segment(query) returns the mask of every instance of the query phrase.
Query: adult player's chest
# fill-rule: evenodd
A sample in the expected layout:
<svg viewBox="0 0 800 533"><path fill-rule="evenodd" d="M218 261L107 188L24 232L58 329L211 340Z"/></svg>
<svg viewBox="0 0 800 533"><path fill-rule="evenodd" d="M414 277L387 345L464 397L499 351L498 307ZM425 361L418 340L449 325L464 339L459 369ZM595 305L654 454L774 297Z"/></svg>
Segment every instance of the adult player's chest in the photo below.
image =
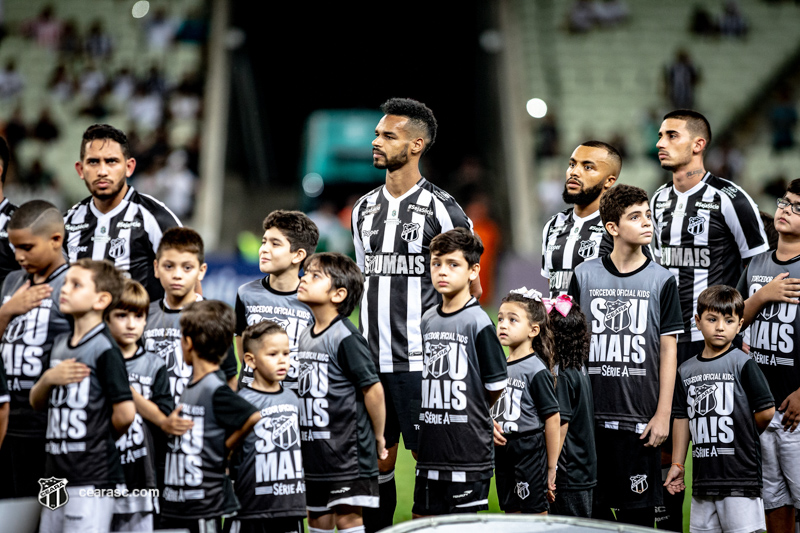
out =
<svg viewBox="0 0 800 533"><path fill-rule="evenodd" d="M429 242L441 231L432 206L420 204L407 200L400 202L380 203L367 208L359 221L359 229L362 242L367 253L384 253L428 250Z"/></svg>
<svg viewBox="0 0 800 533"><path fill-rule="evenodd" d="M717 195L701 194L689 196L680 196L670 195L656 202L653 214L653 222L656 226L656 234L663 246L691 243L691 244L712 246L727 244L732 238L732 234L722 213L722 204Z"/></svg>

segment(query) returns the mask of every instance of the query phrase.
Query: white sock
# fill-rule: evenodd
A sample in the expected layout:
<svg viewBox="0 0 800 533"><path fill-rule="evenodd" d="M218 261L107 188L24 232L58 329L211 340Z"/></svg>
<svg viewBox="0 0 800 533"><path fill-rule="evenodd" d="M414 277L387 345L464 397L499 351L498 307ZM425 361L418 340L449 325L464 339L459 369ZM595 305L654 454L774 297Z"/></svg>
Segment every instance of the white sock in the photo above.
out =
<svg viewBox="0 0 800 533"><path fill-rule="evenodd" d="M338 529L339 533L365 533L365 529L363 525L362 526L358 526L346 529Z"/></svg>
<svg viewBox="0 0 800 533"><path fill-rule="evenodd" d="M329 529L314 528L309 526L308 529L309 533L333 533L336 531L333 529L327 530Z"/></svg>

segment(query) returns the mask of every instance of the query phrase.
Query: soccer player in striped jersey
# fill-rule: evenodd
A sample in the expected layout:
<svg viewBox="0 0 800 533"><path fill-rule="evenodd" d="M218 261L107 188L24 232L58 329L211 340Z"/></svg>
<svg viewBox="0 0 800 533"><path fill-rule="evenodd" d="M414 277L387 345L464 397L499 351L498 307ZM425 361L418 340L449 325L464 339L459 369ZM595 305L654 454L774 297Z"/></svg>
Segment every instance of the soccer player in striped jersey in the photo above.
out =
<svg viewBox="0 0 800 533"><path fill-rule="evenodd" d="M19 265L14 256L14 251L8 239L7 226L10 219L17 207L4 197L3 190L10 161L10 151L5 139L0 136L0 288L7 275L11 272L19 269Z"/></svg>
<svg viewBox="0 0 800 533"><path fill-rule="evenodd" d="M141 194L126 183L135 170L136 161L131 155L126 135L112 126L103 124L90 126L84 133L81 143L80 160L75 165L77 173L85 183L91 195L71 208L65 216L67 236L64 244L70 263L85 257L96 260L107 259L145 286L153 302L165 294L155 277L153 264L162 234L168 228L182 225L177 217L162 203L149 195Z"/></svg>
<svg viewBox="0 0 800 533"><path fill-rule="evenodd" d="M380 462L381 509L376 512L365 510L365 527L369 533L392 525L396 501L394 471L398 444L401 431L405 447L414 452L418 435L423 352L420 325L422 314L442 301L431 284L429 243L437 235L459 226L472 230L472 223L452 196L425 179L419 171L420 158L432 145L436 137L437 123L432 111L422 103L410 99L392 98L380 107L385 114L376 127L373 144L373 166L386 170L386 182L357 201L352 211L352 228L357 262L365 277L365 287L360 309L360 329L367 339L385 390L387 419L386 440L389 456ZM480 282L476 279L471 286L472 293L480 296Z"/></svg>
<svg viewBox="0 0 800 533"><path fill-rule="evenodd" d="M703 115L693 110L677 110L666 114L659 131L658 155L662 168L673 173L672 181L659 188L651 199L654 229L654 254L677 280L684 323L684 334L678 336L678 365L703 351L705 342L694 322L698 295L708 287L719 284L735 286L742 272L744 261L768 249L767 239L757 206L744 190L732 182L709 173L704 169L703 157L712 137L709 123ZM682 527L682 494L672 497L665 492L667 518L659 521L659 525L678 532ZM670 438L665 448L672 446Z"/></svg>

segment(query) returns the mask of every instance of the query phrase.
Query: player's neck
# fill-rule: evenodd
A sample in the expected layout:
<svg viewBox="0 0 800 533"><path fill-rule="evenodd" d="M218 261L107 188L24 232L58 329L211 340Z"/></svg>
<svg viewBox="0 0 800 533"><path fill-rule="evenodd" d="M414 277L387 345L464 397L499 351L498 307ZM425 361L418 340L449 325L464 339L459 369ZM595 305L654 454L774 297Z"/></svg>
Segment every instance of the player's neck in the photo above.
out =
<svg viewBox="0 0 800 533"><path fill-rule="evenodd" d="M385 186L388 193L395 198L401 197L413 187L422 177L418 166L418 162L412 161L396 170L387 170L386 177L386 182Z"/></svg>
<svg viewBox="0 0 800 533"><path fill-rule="evenodd" d="M267 282L272 289L279 292L292 292L297 290L300 281L299 276L299 269L291 267L280 274L274 273L270 273Z"/></svg>
<svg viewBox="0 0 800 533"><path fill-rule="evenodd" d="M599 210L599 206L601 195L589 204L583 205L574 204L574 213L576 217L584 218L595 213Z"/></svg>
<svg viewBox="0 0 800 533"><path fill-rule="evenodd" d="M134 342L130 344L124 345L118 342L117 342L124 359L131 359L135 355L138 350L138 344Z"/></svg>
<svg viewBox="0 0 800 533"><path fill-rule="evenodd" d="M313 333L318 334L324 331L339 315L337 307L332 304L323 304L321 305L311 306L313 316L314 314L315 323L313 327Z"/></svg>
<svg viewBox="0 0 800 533"><path fill-rule="evenodd" d="M781 261L788 261L800 255L800 235L779 234L778 245L777 244L776 255L777 259Z"/></svg>
<svg viewBox="0 0 800 533"><path fill-rule="evenodd" d="M472 296L469 291L469 284L465 288L451 295L443 295L442 312L447 313L452 313L461 310L470 300Z"/></svg>
<svg viewBox="0 0 800 533"><path fill-rule="evenodd" d="M615 239L613 251L609 255L610 259L619 272L623 274L633 272L640 268L646 262L647 258L642 251L642 245L625 242L618 237Z"/></svg>
<svg viewBox="0 0 800 533"><path fill-rule="evenodd" d="M40 272L35 273L33 277L33 283L38 284L46 281L50 275L54 272L60 267L66 263L65 259L61 253L55 255L52 263L44 270Z"/></svg>
<svg viewBox="0 0 800 533"><path fill-rule="evenodd" d="M726 344L724 347L712 347L707 342L701 356L704 359L712 359L716 358L725 353L730 349L731 343Z"/></svg>
<svg viewBox="0 0 800 533"><path fill-rule="evenodd" d="M94 196L92 200L95 206L101 213L105 214L116 208L121 203L130 188L126 182L117 195L110 199L99 199Z"/></svg>
<svg viewBox="0 0 800 533"><path fill-rule="evenodd" d="M179 310L196 301L197 301L197 294L193 289L184 296L180 297L167 293L166 292L164 297L166 303L169 308L175 310Z"/></svg>
<svg viewBox="0 0 800 533"><path fill-rule="evenodd" d="M699 183L705 175L706 171L703 166L702 161L698 162L693 162L681 169L673 172L673 185L677 191L682 193L691 189Z"/></svg>
<svg viewBox="0 0 800 533"><path fill-rule="evenodd" d="M214 363L200 357L195 353L191 354L193 372L191 383L195 383L199 381L208 374L218 371L220 367L218 363Z"/></svg>
<svg viewBox="0 0 800 533"><path fill-rule="evenodd" d="M262 392L273 393L281 391L281 386L280 381L271 381L264 378L256 371L254 374L254 380L250 386L254 389Z"/></svg>
<svg viewBox="0 0 800 533"><path fill-rule="evenodd" d="M521 359L535 352L529 339L525 341L515 347L510 347L509 355L507 359L509 361L513 361Z"/></svg>
<svg viewBox="0 0 800 533"><path fill-rule="evenodd" d="M73 315L74 323L73 334L71 340L71 344L75 346L91 331L96 327L103 322L103 313L92 310L88 312L80 315Z"/></svg>

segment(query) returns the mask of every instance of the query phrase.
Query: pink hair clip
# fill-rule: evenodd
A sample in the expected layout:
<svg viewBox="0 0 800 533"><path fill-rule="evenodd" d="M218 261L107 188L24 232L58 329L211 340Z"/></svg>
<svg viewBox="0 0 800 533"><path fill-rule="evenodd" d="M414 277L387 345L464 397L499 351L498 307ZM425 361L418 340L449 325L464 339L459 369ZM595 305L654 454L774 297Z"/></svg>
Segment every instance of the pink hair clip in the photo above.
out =
<svg viewBox="0 0 800 533"><path fill-rule="evenodd" d="M573 305L573 300L571 296L567 295L561 295L554 299L544 298L542 301L549 315L554 307L562 316L566 317Z"/></svg>

